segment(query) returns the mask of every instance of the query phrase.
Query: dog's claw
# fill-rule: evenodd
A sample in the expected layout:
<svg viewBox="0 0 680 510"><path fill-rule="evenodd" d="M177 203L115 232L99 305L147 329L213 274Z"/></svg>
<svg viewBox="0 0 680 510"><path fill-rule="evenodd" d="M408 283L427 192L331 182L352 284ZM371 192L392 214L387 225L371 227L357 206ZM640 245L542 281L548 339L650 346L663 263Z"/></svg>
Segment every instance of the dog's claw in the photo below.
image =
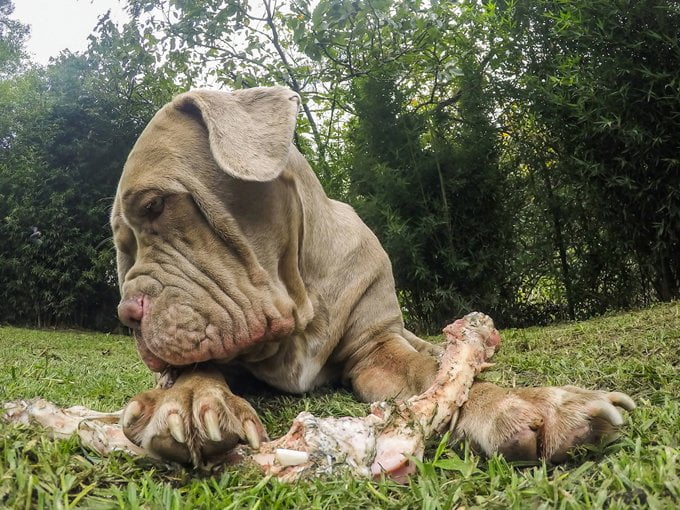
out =
<svg viewBox="0 0 680 510"><path fill-rule="evenodd" d="M253 449L258 450L260 447L260 438L255 424L251 420L247 420L244 425L244 430L249 444Z"/></svg>
<svg viewBox="0 0 680 510"><path fill-rule="evenodd" d="M184 429L184 425L181 417L176 413L172 413L168 415L167 420L168 428L171 435L177 442L182 444L186 442L186 437Z"/></svg>
<svg viewBox="0 0 680 510"><path fill-rule="evenodd" d="M451 438L455 437L455 430L458 420L460 412L460 409L456 409L453 414L450 423L449 421L448 429Z"/></svg>
<svg viewBox="0 0 680 510"><path fill-rule="evenodd" d="M610 402L596 401L589 404L589 410L592 414L593 417L599 417L607 420L612 426L619 427L625 422L617 409Z"/></svg>
<svg viewBox="0 0 680 510"><path fill-rule="evenodd" d="M218 442L222 440L222 435L220 430L219 419L217 413L212 409L208 409L204 414L203 419L205 426L206 431L208 436L210 440Z"/></svg>
<svg viewBox="0 0 680 510"><path fill-rule="evenodd" d="M619 392L611 392L607 394L608 400L614 405L630 411L636 408L636 405L632 398L627 395L627 394Z"/></svg>
<svg viewBox="0 0 680 510"><path fill-rule="evenodd" d="M142 406L139 401L133 400L126 408L123 414L122 421L122 425L124 428L128 428L136 421L137 421L142 414L143 410Z"/></svg>

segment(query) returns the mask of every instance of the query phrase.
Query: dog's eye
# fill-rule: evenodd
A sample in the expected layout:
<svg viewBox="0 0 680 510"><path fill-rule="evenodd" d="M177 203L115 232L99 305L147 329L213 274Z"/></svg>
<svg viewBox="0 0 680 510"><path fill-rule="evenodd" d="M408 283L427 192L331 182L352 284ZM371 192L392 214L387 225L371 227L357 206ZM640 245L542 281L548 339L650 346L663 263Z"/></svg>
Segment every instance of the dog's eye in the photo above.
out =
<svg viewBox="0 0 680 510"><path fill-rule="evenodd" d="M153 219L159 216L162 212L164 208L164 198L160 196L156 196L148 202L144 206L146 214L149 218Z"/></svg>

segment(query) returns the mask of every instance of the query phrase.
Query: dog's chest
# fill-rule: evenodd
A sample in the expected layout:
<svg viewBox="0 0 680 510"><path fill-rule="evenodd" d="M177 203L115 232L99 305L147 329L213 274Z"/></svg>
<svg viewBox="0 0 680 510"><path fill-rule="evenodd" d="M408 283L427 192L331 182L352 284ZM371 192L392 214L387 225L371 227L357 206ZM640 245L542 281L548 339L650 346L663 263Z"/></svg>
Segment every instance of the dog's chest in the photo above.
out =
<svg viewBox="0 0 680 510"><path fill-rule="evenodd" d="M334 345L312 335L301 334L288 337L264 344L242 356L239 360L242 365L257 378L262 380L278 389L293 393L302 393L329 382L339 377L339 370L327 362Z"/></svg>

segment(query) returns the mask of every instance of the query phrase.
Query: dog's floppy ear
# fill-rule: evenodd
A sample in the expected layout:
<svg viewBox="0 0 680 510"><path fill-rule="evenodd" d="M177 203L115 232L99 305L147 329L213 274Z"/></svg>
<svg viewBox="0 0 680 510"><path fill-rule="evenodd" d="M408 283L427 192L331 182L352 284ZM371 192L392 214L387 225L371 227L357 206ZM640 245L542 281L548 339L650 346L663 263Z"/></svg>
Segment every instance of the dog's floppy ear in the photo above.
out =
<svg viewBox="0 0 680 510"><path fill-rule="evenodd" d="M292 142L300 100L298 94L284 87L261 87L229 92L198 89L176 96L173 104L177 109L198 116L207 127L210 149L217 164L227 173L235 178L252 181L268 181L277 177L284 168Z"/></svg>

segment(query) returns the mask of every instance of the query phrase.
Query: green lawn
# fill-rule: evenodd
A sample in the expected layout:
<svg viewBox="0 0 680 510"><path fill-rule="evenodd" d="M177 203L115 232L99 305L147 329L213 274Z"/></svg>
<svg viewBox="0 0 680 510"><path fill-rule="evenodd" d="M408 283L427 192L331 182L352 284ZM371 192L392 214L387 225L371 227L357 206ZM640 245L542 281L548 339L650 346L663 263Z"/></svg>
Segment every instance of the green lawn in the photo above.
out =
<svg viewBox="0 0 680 510"><path fill-rule="evenodd" d="M507 385L553 385L570 384L624 391L634 397L639 407L629 416L621 440L603 449L578 452L573 462L558 467L510 465L501 458L484 459L470 452L466 444L438 449L439 460L434 460L436 443L417 477L407 486L342 477L315 480L288 485L265 478L252 469L232 468L211 478L179 467L121 455L102 459L81 447L76 439L55 442L36 429L19 428L0 423L0 507L19 508L378 508L626 508L631 507L680 508L680 302L585 322L541 328L502 331L503 342L495 368L483 377ZM122 407L130 396L149 387L153 379L138 359L130 338L92 333L39 331L6 327L0 329L0 401L40 396L65 406L78 404L109 411ZM299 398L272 395L251 398L273 437L284 432L297 412L308 410L323 415L363 414L367 409L348 393L324 390Z"/></svg>

